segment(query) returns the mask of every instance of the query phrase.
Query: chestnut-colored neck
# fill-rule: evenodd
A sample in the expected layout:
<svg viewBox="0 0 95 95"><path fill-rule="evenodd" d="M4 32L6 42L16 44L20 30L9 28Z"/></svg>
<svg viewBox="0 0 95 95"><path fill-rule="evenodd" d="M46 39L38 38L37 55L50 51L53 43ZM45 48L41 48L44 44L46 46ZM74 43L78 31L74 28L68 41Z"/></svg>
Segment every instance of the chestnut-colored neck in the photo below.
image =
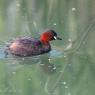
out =
<svg viewBox="0 0 95 95"><path fill-rule="evenodd" d="M51 41L51 39L53 36L53 35L50 31L46 31L48 32L44 32L41 36L40 39L43 44L49 44L49 41Z"/></svg>
<svg viewBox="0 0 95 95"><path fill-rule="evenodd" d="M49 41L42 39L39 40L45 45L49 45L50 44Z"/></svg>
<svg viewBox="0 0 95 95"><path fill-rule="evenodd" d="M44 44L49 44L50 39L49 41L50 38L47 36L42 35L40 38L40 41Z"/></svg>

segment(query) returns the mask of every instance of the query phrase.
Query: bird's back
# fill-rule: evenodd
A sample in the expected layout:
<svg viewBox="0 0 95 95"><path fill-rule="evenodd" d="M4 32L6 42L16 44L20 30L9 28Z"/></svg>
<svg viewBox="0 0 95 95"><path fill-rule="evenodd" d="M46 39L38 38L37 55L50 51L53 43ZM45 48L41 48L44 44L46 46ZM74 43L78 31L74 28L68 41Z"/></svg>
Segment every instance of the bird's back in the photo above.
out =
<svg viewBox="0 0 95 95"><path fill-rule="evenodd" d="M20 56L24 56L37 55L45 53L50 51L51 48L50 45L43 45L40 41L40 40L32 38L19 38L17 39L10 44L9 49L10 53L16 55Z"/></svg>

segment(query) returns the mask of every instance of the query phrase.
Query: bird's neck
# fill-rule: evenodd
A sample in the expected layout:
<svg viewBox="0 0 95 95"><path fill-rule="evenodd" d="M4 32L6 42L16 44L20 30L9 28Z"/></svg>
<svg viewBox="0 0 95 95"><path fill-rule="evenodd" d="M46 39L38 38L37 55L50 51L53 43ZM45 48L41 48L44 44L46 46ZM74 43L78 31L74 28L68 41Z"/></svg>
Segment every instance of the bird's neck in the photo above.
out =
<svg viewBox="0 0 95 95"><path fill-rule="evenodd" d="M50 45L49 41L43 40L41 40L41 43L44 45Z"/></svg>

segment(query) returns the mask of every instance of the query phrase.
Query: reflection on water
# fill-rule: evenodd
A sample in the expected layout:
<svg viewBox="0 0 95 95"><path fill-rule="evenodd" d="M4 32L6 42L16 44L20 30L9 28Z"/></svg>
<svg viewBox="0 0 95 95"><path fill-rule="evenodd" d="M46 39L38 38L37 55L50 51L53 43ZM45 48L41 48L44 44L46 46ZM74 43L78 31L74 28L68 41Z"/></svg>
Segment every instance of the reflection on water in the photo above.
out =
<svg viewBox="0 0 95 95"><path fill-rule="evenodd" d="M35 90L41 90L44 89L45 85L45 82L47 82L47 78L52 75L53 76L56 72L57 69L56 64L52 63L52 61L56 59L54 58L60 55L61 57L60 53L56 52L55 50L50 52L53 52L51 53L38 56L30 57L19 57L10 55L5 58L4 48L1 48L0 53L1 54L0 57L0 69L1 67L0 71L3 72L1 75L0 79L1 83L0 89L0 93L9 93L10 95L14 94L19 95L17 94L22 95L24 93L29 93L29 94L30 95L30 93L36 93L35 92L34 90L34 92L29 89ZM24 84L27 87L23 87ZM28 90L23 91L25 90L23 89L28 89ZM43 93L47 93L47 94L49 93L45 92ZM36 89L35 88L36 85Z"/></svg>

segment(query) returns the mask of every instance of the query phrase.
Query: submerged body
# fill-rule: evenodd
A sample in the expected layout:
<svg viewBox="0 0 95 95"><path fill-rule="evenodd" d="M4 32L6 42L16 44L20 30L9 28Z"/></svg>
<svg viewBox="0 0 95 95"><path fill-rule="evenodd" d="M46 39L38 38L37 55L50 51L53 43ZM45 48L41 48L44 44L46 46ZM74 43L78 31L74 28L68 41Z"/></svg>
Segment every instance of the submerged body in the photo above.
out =
<svg viewBox="0 0 95 95"><path fill-rule="evenodd" d="M23 38L18 38L9 45L7 51L12 54L18 56L33 56L43 54L48 52L52 49L51 48L49 41L54 40L56 39L61 40L61 38L57 37L57 35L55 31L53 30L48 30L44 32L40 37L40 39L30 38L32 37L25 38L27 37Z"/></svg>

